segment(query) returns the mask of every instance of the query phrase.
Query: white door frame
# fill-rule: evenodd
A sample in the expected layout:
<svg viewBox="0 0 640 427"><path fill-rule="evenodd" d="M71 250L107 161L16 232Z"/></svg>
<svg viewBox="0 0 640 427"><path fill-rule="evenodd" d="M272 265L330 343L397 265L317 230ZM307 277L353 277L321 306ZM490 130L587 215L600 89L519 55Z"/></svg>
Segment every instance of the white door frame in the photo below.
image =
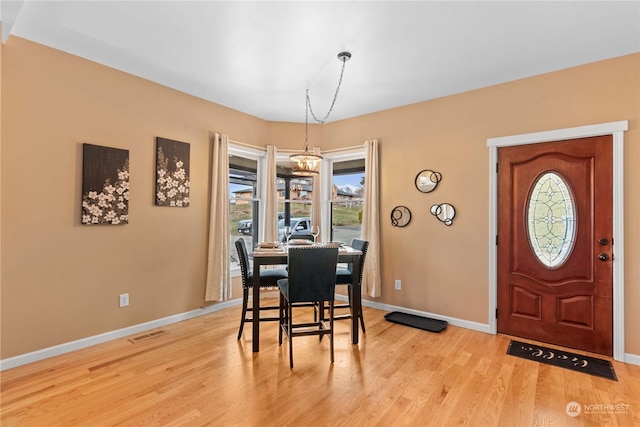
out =
<svg viewBox="0 0 640 427"><path fill-rule="evenodd" d="M502 147L549 142L604 135L613 135L613 231L614 250L613 269L613 356L615 360L624 361L625 357L624 334L625 330L624 319L624 172L623 153L624 132L628 130L628 121L621 121L517 135L492 138L487 139L487 145L490 149L489 170L489 206L489 333L497 334L497 321L496 317L497 301L497 248L496 244L497 226L497 179L496 166L498 158L498 148Z"/></svg>

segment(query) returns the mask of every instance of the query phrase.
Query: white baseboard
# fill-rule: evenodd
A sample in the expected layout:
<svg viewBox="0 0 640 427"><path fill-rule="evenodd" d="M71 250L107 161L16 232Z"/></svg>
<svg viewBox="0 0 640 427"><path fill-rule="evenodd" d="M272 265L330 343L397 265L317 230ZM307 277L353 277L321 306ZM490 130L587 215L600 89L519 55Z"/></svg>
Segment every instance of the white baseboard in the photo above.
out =
<svg viewBox="0 0 640 427"><path fill-rule="evenodd" d="M55 356L146 331L152 329L175 323L211 313L241 304L241 298L220 303L183 313L128 327L43 349L6 359L0 360L0 371L2 371ZM490 333L489 325L435 314L386 304L377 303L373 301L363 299L362 305L389 312L394 311L399 311L446 321L451 325L486 333ZM625 353L625 363L636 365L640 366L640 355ZM348 297L341 295L336 295L336 299L342 301L348 301ZM267 293L262 296L271 296Z"/></svg>
<svg viewBox="0 0 640 427"><path fill-rule="evenodd" d="M625 353L624 356L624 363L640 366L640 355L633 354L629 353Z"/></svg>
<svg viewBox="0 0 640 427"><path fill-rule="evenodd" d="M389 312L394 311L398 311L411 314L432 318L434 319L447 321L449 324L460 327L486 333L490 333L489 326L488 324L484 324L436 314L427 312L409 309L402 307L385 304L377 303L373 301L362 299L362 305Z"/></svg>
<svg viewBox="0 0 640 427"><path fill-rule="evenodd" d="M488 324L483 324L435 314L416 310L407 309L403 307L377 303L373 301L362 299L362 305L378 309L384 311L399 311L407 313L414 314L440 320L445 320L450 324L456 326L481 332L492 333ZM623 362L629 364L640 366L640 355L625 353ZM338 299L346 301L348 298L336 295L336 299Z"/></svg>
<svg viewBox="0 0 640 427"><path fill-rule="evenodd" d="M23 365L102 343L116 339L139 333L152 329L175 323L228 308L242 303L242 299L235 299L194 310L143 323L85 338L54 346L6 359L0 360L0 371L2 371Z"/></svg>

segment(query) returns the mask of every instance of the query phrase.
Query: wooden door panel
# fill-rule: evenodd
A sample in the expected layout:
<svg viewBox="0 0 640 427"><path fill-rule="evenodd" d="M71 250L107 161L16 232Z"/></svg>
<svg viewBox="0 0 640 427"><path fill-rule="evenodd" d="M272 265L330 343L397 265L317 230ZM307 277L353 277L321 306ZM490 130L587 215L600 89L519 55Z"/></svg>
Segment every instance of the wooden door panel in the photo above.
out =
<svg viewBox="0 0 640 427"><path fill-rule="evenodd" d="M511 315L537 320L542 320L542 295L534 292L527 288L512 283L510 287L511 297L510 295L511 301L510 303L512 312Z"/></svg>
<svg viewBox="0 0 640 427"><path fill-rule="evenodd" d="M612 136L604 136L559 142L499 148L498 201L498 331L504 333L608 355L612 355L612 260L602 261L597 258L600 253L612 254ZM535 184L548 173L563 184L563 194L570 194L571 202L565 202L568 212L574 212L576 220L570 221L555 212L561 212L552 185L547 188L548 193L534 193ZM536 233L542 231L543 237L534 245L529 237L528 215L530 202L537 221L533 227ZM558 252L568 255L564 261L556 264L555 257ZM536 254L537 247L544 261L546 256L555 260L545 265ZM565 242L573 235L569 252L560 242ZM545 241L552 242L548 254L542 245ZM560 234L554 228L554 223L561 223ZM605 237L609 243L601 244L597 241Z"/></svg>
<svg viewBox="0 0 640 427"><path fill-rule="evenodd" d="M557 305L558 309L557 318L558 323L563 325L582 328L593 329L594 325L594 299L593 295L574 295L557 299Z"/></svg>

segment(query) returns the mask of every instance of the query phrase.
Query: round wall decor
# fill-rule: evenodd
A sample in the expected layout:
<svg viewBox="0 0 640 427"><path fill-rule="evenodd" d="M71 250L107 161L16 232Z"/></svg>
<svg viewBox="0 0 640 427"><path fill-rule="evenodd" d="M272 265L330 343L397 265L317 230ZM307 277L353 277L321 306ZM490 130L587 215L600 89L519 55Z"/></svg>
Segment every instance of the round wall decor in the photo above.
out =
<svg viewBox="0 0 640 427"><path fill-rule="evenodd" d="M450 204L446 203L439 204L433 204L430 210L433 215L447 226L451 226L456 215L456 211L454 207Z"/></svg>
<svg viewBox="0 0 640 427"><path fill-rule="evenodd" d="M438 172L430 170L423 170L416 175L415 182L415 186L420 192L427 193L434 191L437 187L443 176Z"/></svg>
<svg viewBox="0 0 640 427"><path fill-rule="evenodd" d="M410 223L411 219L411 211L405 206L396 206L391 213L391 222L392 226L397 227L405 227Z"/></svg>

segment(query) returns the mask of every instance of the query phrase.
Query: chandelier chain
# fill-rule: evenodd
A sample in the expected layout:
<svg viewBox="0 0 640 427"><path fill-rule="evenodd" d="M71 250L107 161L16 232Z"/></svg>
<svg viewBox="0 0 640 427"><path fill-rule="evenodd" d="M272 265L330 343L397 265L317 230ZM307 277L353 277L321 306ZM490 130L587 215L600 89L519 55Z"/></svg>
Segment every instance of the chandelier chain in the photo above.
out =
<svg viewBox="0 0 640 427"><path fill-rule="evenodd" d="M309 94L307 88L306 95L306 103L309 111L310 111L313 118L316 122L323 124L329 117L334 107L341 85L346 62L349 58L341 58L343 63L337 87L331 104L329 109L327 113L323 119L318 119L313 111L310 100Z"/></svg>
<svg viewBox="0 0 640 427"><path fill-rule="evenodd" d="M309 94L309 88L306 89L305 104L305 129L304 150L302 154L293 154L289 156L292 163L292 174L296 176L316 176L319 172L322 160L322 156L318 154L310 153L308 147L308 133L309 111L315 121L322 124L328 119L334 107L342 81L346 62L351 56L351 52L340 52L338 57L343 63L337 87L332 101L328 111L324 118L319 121L312 109Z"/></svg>
<svg viewBox="0 0 640 427"><path fill-rule="evenodd" d="M310 104L309 101L308 89L306 89L306 97L305 118L305 131L304 148L304 152L308 151L308 116Z"/></svg>

